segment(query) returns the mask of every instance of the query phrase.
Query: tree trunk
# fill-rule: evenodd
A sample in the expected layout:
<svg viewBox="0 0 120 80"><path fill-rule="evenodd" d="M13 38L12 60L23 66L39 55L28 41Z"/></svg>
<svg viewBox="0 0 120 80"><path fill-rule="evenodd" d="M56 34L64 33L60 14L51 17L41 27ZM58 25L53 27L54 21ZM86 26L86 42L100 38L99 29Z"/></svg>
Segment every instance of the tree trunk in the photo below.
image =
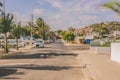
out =
<svg viewBox="0 0 120 80"><path fill-rule="evenodd" d="M15 37L16 41L16 46L17 52L19 50L18 41L17 37L16 39Z"/></svg>
<svg viewBox="0 0 120 80"><path fill-rule="evenodd" d="M4 33L4 53L8 53L8 49L7 40L7 33Z"/></svg>

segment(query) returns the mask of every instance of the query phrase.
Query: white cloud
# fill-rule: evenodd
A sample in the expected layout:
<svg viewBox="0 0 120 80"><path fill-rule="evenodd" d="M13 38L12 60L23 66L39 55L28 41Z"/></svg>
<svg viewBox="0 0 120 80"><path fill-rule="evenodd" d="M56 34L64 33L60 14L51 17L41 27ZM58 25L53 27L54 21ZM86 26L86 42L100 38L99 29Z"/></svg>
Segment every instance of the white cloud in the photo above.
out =
<svg viewBox="0 0 120 80"><path fill-rule="evenodd" d="M104 3L104 0L65 0L67 1L63 0L46 0L46 3L48 3L51 5L48 5L56 9L57 9L57 13L53 12L52 12L49 10L51 13L46 13L46 11L42 12L41 11L41 16L44 16L46 20L51 26L52 27L55 29L65 29L69 27L69 26L82 27L87 25L92 24L99 22L112 20L116 20L117 19L116 14L111 13L112 12L110 10L106 10L102 7L98 8L98 6L102 3ZM105 11L109 11L110 12L109 14Z"/></svg>
<svg viewBox="0 0 120 80"><path fill-rule="evenodd" d="M91 24L98 22L101 22L107 20L105 21L114 20L118 20L117 16L115 16L116 14L109 10L106 10L102 8L98 8L96 7L104 1L102 0L39 0L40 8L36 8L33 10L34 16L34 17L39 16L44 18L45 20L52 28L57 29L65 29L69 27L70 26L81 27ZM17 13L17 17L19 17L16 19L23 20L23 24L24 23L30 20L31 19L27 18L24 14ZM109 15L108 13L109 11Z"/></svg>
<svg viewBox="0 0 120 80"><path fill-rule="evenodd" d="M51 7L59 8L59 9L63 8L63 6L60 1L61 0L46 0L53 6Z"/></svg>
<svg viewBox="0 0 120 80"><path fill-rule="evenodd" d="M44 14L44 9L33 9L33 14L36 15Z"/></svg>
<svg viewBox="0 0 120 80"><path fill-rule="evenodd" d="M28 21L29 22L30 21L27 16L24 15L19 12L15 11L13 13L14 17L14 21L17 23L21 21L22 25L26 25Z"/></svg>

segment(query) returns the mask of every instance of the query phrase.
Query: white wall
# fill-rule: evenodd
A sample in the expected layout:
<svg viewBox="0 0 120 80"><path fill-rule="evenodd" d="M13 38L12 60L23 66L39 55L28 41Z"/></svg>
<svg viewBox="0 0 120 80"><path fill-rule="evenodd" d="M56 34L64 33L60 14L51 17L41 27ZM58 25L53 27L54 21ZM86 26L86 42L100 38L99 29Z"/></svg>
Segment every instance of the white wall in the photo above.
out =
<svg viewBox="0 0 120 80"><path fill-rule="evenodd" d="M112 43L111 46L111 59L120 63L120 43Z"/></svg>
<svg viewBox="0 0 120 80"><path fill-rule="evenodd" d="M90 50L97 54L106 54L110 55L111 51L111 48L109 47L90 47Z"/></svg>

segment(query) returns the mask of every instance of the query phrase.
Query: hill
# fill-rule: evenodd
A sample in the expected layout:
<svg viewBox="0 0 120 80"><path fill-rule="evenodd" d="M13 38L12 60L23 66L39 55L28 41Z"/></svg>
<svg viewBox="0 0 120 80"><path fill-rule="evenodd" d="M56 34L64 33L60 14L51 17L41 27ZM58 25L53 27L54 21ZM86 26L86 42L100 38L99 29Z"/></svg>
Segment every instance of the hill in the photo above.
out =
<svg viewBox="0 0 120 80"><path fill-rule="evenodd" d="M94 34L100 34L101 35L114 33L112 32L116 31L120 31L120 22L117 22L114 21L110 22L103 22L90 25L85 27L86 28L81 28L76 30L76 33L80 35Z"/></svg>

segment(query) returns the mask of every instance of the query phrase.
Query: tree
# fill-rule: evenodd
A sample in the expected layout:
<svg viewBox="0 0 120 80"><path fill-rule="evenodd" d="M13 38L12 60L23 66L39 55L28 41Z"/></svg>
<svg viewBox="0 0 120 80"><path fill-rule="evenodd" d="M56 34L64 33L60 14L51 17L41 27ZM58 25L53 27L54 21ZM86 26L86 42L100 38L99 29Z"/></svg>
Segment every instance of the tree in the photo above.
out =
<svg viewBox="0 0 120 80"><path fill-rule="evenodd" d="M48 24L44 22L45 21L41 18L38 18L36 21L36 26L38 29L39 35L40 33L43 39L44 41L45 39L45 33L50 30L50 28Z"/></svg>
<svg viewBox="0 0 120 80"><path fill-rule="evenodd" d="M101 5L112 10L118 14L120 15L120 2L116 1L113 1L109 2Z"/></svg>
<svg viewBox="0 0 120 80"><path fill-rule="evenodd" d="M53 31L49 31L46 33L46 35L50 41L50 39L54 40L55 38L55 33Z"/></svg>
<svg viewBox="0 0 120 80"><path fill-rule="evenodd" d="M3 5L0 1L0 7L3 7ZM0 10L2 13L4 12L0 9Z"/></svg>
<svg viewBox="0 0 120 80"><path fill-rule="evenodd" d="M21 32L21 25L19 24L14 24L13 27L12 32L11 32L13 36L16 40L16 48L18 52L19 49L18 42L18 38L20 38Z"/></svg>
<svg viewBox="0 0 120 80"><path fill-rule="evenodd" d="M74 29L72 26L68 28L68 31L73 32L75 31L75 27Z"/></svg>
<svg viewBox="0 0 120 80"><path fill-rule="evenodd" d="M8 53L7 40L7 33L12 29L13 19L13 15L9 14L9 13L5 15L5 13L3 13L2 18L0 25L0 32L4 34L4 40L5 38L4 43L4 52L7 53Z"/></svg>
<svg viewBox="0 0 120 80"><path fill-rule="evenodd" d="M101 5L103 6L109 9L110 9L115 12L119 15L120 15L120 2L116 0L115 1L111 1L107 3Z"/></svg>
<svg viewBox="0 0 120 80"><path fill-rule="evenodd" d="M0 5L2 8L3 5L0 1Z"/></svg>
<svg viewBox="0 0 120 80"><path fill-rule="evenodd" d="M31 29L29 26L24 26L23 28L22 26L21 32L22 30L22 35L26 36L30 36L31 32L30 33Z"/></svg>
<svg viewBox="0 0 120 80"><path fill-rule="evenodd" d="M75 36L73 32L67 32L63 35L63 39L67 41L67 42L72 41L74 41Z"/></svg>
<svg viewBox="0 0 120 80"><path fill-rule="evenodd" d="M57 30L57 34L60 35L61 35L62 31L63 30Z"/></svg>
<svg viewBox="0 0 120 80"><path fill-rule="evenodd" d="M40 17L41 18L37 18L36 23L37 28L36 32L43 38L43 23L44 25L43 21L44 22L42 18Z"/></svg>

